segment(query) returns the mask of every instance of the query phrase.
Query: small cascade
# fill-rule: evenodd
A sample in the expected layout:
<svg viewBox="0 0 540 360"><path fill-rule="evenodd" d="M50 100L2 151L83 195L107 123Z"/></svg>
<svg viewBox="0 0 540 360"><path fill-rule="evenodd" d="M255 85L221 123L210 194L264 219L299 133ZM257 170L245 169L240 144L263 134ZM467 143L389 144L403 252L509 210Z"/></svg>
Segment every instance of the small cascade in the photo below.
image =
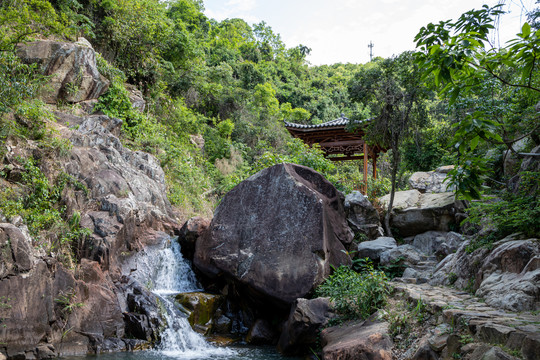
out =
<svg viewBox="0 0 540 360"><path fill-rule="evenodd" d="M189 359L223 357L234 355L233 350L213 346L206 341L203 336L195 332L191 327L185 315L175 304L175 296L180 293L198 291L202 290L188 262L182 256L178 242L174 239L170 239L162 245L155 247L149 247L144 250L144 254L137 255L136 262L136 270L132 272L131 276L149 288L162 302L166 311L164 315L168 326L161 334L161 341L156 350L166 356L182 359Z"/></svg>

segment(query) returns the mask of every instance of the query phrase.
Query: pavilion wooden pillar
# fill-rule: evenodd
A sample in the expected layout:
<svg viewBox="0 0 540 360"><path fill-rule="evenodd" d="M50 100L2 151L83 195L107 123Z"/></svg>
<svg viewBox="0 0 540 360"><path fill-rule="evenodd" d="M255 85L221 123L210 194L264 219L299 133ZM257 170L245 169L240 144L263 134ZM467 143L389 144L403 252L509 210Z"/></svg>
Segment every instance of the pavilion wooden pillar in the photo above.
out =
<svg viewBox="0 0 540 360"><path fill-rule="evenodd" d="M367 191L368 173L368 147L366 142L364 142L363 147L363 152L364 152L363 156L364 164L363 175L364 181L363 194L366 195L367 195Z"/></svg>

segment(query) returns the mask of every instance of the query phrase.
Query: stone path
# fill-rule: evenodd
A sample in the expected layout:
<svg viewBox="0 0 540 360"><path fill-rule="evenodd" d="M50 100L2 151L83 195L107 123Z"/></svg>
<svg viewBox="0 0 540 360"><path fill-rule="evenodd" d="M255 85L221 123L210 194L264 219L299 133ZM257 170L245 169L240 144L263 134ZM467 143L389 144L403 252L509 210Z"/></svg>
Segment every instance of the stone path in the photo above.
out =
<svg viewBox="0 0 540 360"><path fill-rule="evenodd" d="M395 295L413 303L422 301L427 311L439 317L437 324L447 323L453 330L459 328L467 330L474 337L474 341L488 344L501 346L512 351L516 355L528 360L535 360L540 359L540 313L533 312L514 313L493 308L487 305L480 299L465 292L445 287L436 287L426 284L415 284L393 281L392 285L395 290ZM451 337L447 337L446 341L450 341Z"/></svg>

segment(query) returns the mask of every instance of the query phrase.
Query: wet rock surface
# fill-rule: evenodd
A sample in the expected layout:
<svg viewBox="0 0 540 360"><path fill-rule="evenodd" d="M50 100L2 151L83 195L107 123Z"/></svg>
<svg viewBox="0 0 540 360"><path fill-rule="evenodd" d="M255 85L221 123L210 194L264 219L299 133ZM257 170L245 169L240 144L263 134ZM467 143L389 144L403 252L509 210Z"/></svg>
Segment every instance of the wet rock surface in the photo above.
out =
<svg viewBox="0 0 540 360"><path fill-rule="evenodd" d="M350 264L351 260L345 251L352 243L352 233L346 223L342 195L320 174L309 168L292 164L281 164L263 170L241 183L226 195L216 210L215 215L208 229L196 243L194 265L209 278L225 277L237 283L240 289L256 303L263 306L269 302L286 310L297 299L310 293L331 271L331 265Z"/></svg>
<svg viewBox="0 0 540 360"><path fill-rule="evenodd" d="M176 300L188 313L188 319L193 329L201 334L208 335L213 329L215 321L215 315L218 308L223 302L224 300L223 296L197 292L193 292L191 293L184 293L176 295Z"/></svg>

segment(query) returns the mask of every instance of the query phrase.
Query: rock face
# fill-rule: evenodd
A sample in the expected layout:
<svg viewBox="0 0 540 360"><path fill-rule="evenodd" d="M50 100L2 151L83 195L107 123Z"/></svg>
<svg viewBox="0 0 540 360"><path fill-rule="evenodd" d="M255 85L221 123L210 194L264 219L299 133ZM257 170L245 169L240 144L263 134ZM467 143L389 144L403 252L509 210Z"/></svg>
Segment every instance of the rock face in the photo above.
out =
<svg viewBox="0 0 540 360"><path fill-rule="evenodd" d="M350 257L344 252L352 241L352 232L347 226L340 192L318 173L307 167L291 164L281 164L263 170L241 183L226 195L216 210L209 228L197 242L194 260L194 265L208 277L215 278L222 276L235 282L257 303L266 305L269 301L280 307L286 308L297 299L310 293L331 272L331 265L350 264Z"/></svg>
<svg viewBox="0 0 540 360"><path fill-rule="evenodd" d="M444 181L449 171L455 167L453 166L444 166L436 169L436 170L428 172L417 172L413 173L409 179L409 184L412 188L417 190L423 193L439 193L450 192L454 190L453 188L446 183Z"/></svg>
<svg viewBox="0 0 540 360"><path fill-rule="evenodd" d="M329 320L336 316L332 306L328 298L316 298L310 300L301 298L296 300L291 309L289 317L283 327L281 335L278 344L278 350L285 355L299 355L308 353L310 348L318 341L320 330L327 325Z"/></svg>
<svg viewBox="0 0 540 360"><path fill-rule="evenodd" d="M45 175L55 176L50 173L61 169L79 183L78 187L65 187L62 199L68 217L77 212L81 214L81 226L88 228L92 234L81 241L73 243L79 263L74 269L67 269L57 258L48 256L34 244L25 226L15 218L9 223L0 222L0 318L6 327L0 329L0 352L7 354L8 358L41 358L77 354L138 349L149 346L158 339L161 323L157 299L130 277L122 274L121 262L147 245L160 243L169 239L171 234L179 229L167 198L163 171L155 158L148 154L129 150L123 147L114 133L118 133L122 121L104 116L71 116L59 116L59 122L55 125L62 136L71 140L73 146L66 157L41 161ZM68 121L73 128L66 127Z"/></svg>
<svg viewBox="0 0 540 360"><path fill-rule="evenodd" d="M383 231L381 227L379 215L377 211L373 206L366 196L362 195L359 191L354 191L345 197L345 209L347 216L347 220L352 229L356 233L360 233L365 235L370 239L375 239L383 235Z"/></svg>
<svg viewBox="0 0 540 360"><path fill-rule="evenodd" d="M518 240L507 238L496 243L492 252L482 247L471 254L467 253L466 248L470 241L465 242L456 253L448 256L436 267L431 284L448 284L450 279L457 288L468 288L476 291L476 295L483 297L488 305L498 308L514 311L540 310L540 243L538 239Z"/></svg>
<svg viewBox="0 0 540 360"><path fill-rule="evenodd" d="M456 201L454 193L450 192L442 193L429 193L423 194L416 190L410 190L408 191L396 192L394 201L393 212L390 222L391 227L396 228L401 236L412 236L429 231L449 231L458 226L458 220L466 205L461 201ZM387 206L390 196L387 195L379 199L381 203Z"/></svg>
<svg viewBox="0 0 540 360"><path fill-rule="evenodd" d="M96 99L108 89L109 81L100 74L97 68L94 50L86 40L75 43L58 42L47 40L41 40L18 45L17 54L25 63L35 63L39 65L44 75L51 76L47 91L42 96L44 101L48 103L55 103L59 100L75 103L92 99Z"/></svg>
<svg viewBox="0 0 540 360"><path fill-rule="evenodd" d="M86 238L82 246L83 256L102 263L107 268L116 259L110 255L123 246L129 251L139 250L145 245L158 243L163 234L155 231L173 226L173 217L172 208L166 196L165 176L157 160L150 154L132 151L122 146L119 140L113 133L118 130L121 122L103 115L94 115L81 118L78 127L71 132L70 139L74 146L69 160L65 166L66 172L82 183L88 188L90 201L86 203L82 194L65 194L66 203L69 213L74 209L89 208L81 217L81 225L93 230L93 234Z"/></svg>
<svg viewBox="0 0 540 360"><path fill-rule="evenodd" d="M0 276L0 317L4 326L1 333L3 343L0 347L7 354L8 358L39 358L54 357L64 354L85 354L90 351L97 352L113 349L120 350L133 349L141 341L135 339L154 340L158 337L157 303L154 310L154 326L141 337L128 326L126 317L131 314L135 317L144 308L131 305L123 308L118 296L128 299L138 291L132 286L122 289L120 283L115 284L96 262L83 258L77 272L73 273L53 258L42 257L31 247L31 240L19 229L11 224L0 224L0 246L2 254L2 276ZM144 297L139 290L139 298L153 299L147 293ZM149 320L148 316L136 321L137 326L141 326L142 320Z"/></svg>
<svg viewBox="0 0 540 360"><path fill-rule="evenodd" d="M392 360L392 348L393 344L388 332L388 323L380 322L371 322L367 321L358 324L332 327L323 330L321 334L321 338L323 349L323 360L354 360L359 359L388 360Z"/></svg>

